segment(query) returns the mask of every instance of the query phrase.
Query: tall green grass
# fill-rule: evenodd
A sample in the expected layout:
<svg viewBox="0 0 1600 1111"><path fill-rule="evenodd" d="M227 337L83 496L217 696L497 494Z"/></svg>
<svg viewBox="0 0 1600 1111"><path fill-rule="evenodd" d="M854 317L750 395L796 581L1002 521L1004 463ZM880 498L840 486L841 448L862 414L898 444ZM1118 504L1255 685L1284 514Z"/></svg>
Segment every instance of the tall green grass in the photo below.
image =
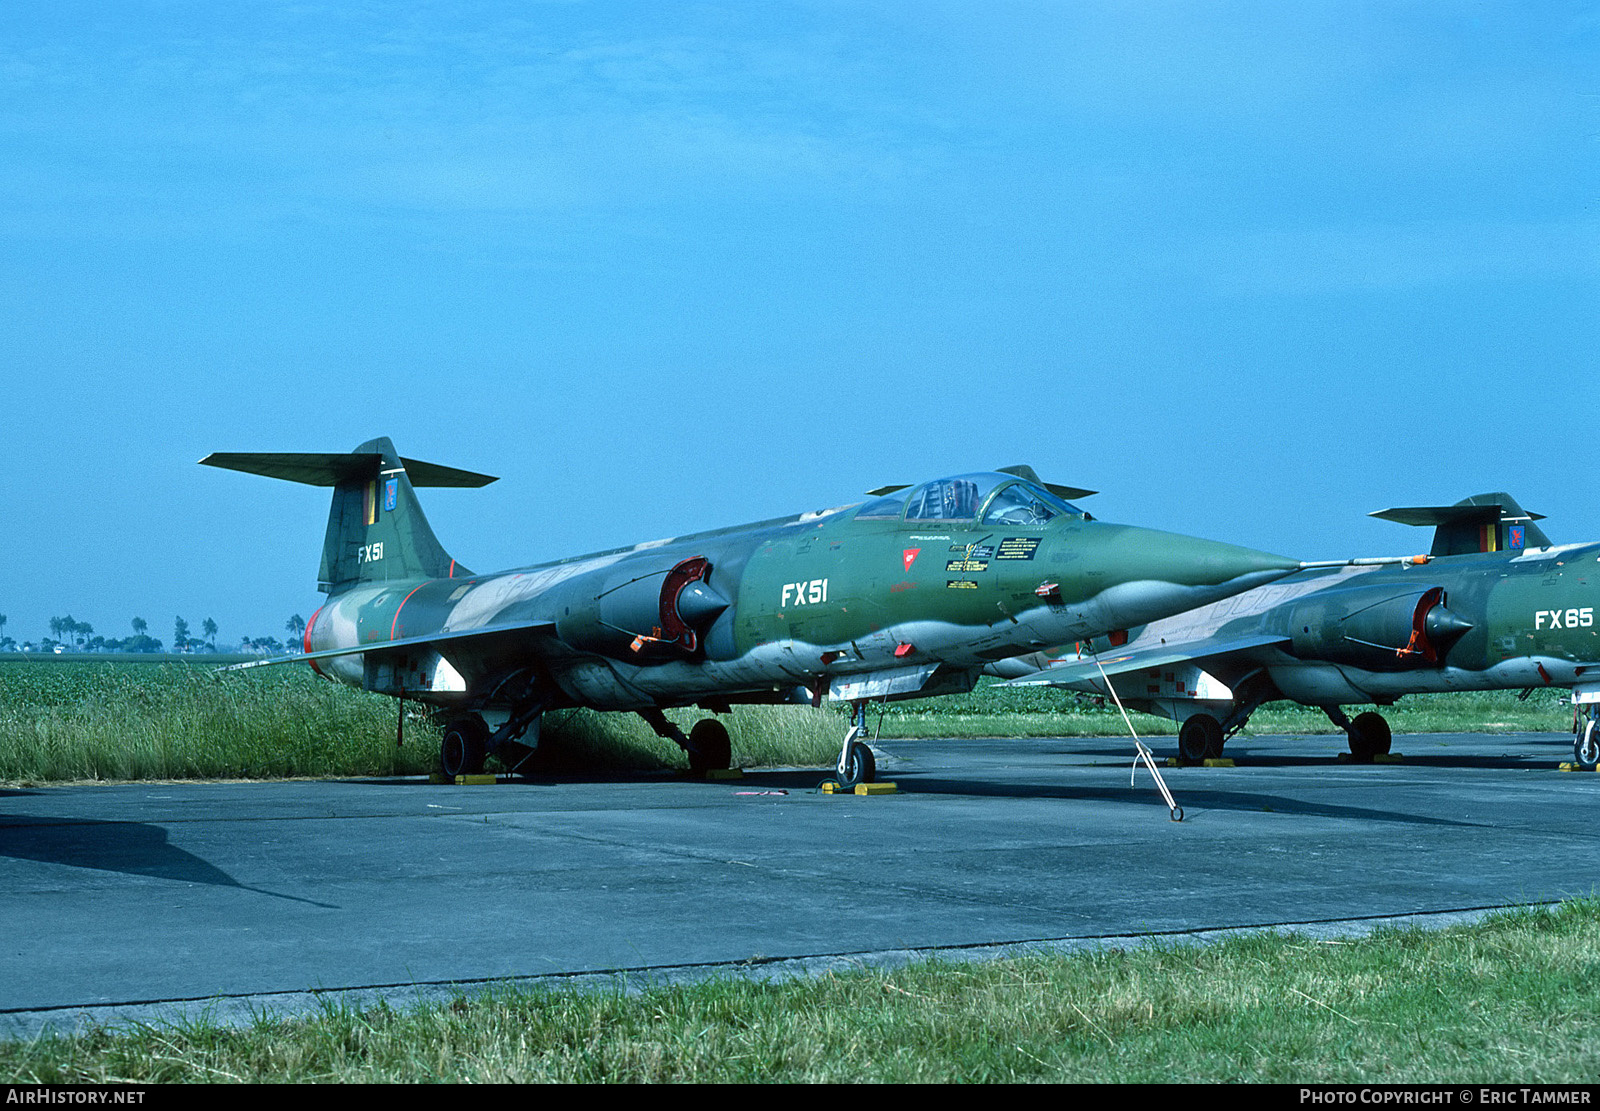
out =
<svg viewBox="0 0 1600 1111"><path fill-rule="evenodd" d="M429 770L437 752L438 730L425 719L407 720L405 747L396 747L397 702L330 683L299 666L220 674L208 666L173 663L137 664L22 663L0 665L0 781L39 781L415 774Z"/></svg>
<svg viewBox="0 0 1600 1111"><path fill-rule="evenodd" d="M333 683L295 665L219 674L210 664L0 663L0 782L51 782L85 780L423 775L436 768L442 722L416 703L407 703L403 747L396 744L400 707L396 700ZM550 772L612 772L687 769L687 757L673 742L657 737L637 715L576 710L546 714L539 753L523 770ZM737 767L832 764L843 736L844 720L835 712L800 706L748 706L725 716ZM674 709L667 713L686 733L702 712Z"/></svg>
<svg viewBox="0 0 1600 1111"><path fill-rule="evenodd" d="M422 775L436 768L442 722L416 703L407 703L403 746L396 746L397 701L327 681L297 665L218 674L211 663L0 662L0 782L94 780ZM931 736L1105 736L1126 730L1114 708L1089 696L1045 688L1004 688L986 681L970 694L874 705L868 715L872 732L885 738ZM521 769L542 772L629 772L685 769L687 758L677 746L656 736L635 714L571 710L546 714L539 753ZM827 766L835 761L847 722L847 708L833 703L817 710L807 706L740 706L722 719L729 729L736 767ZM1395 732L1556 731L1570 728L1572 710L1565 691L1540 690L1523 702L1511 691L1408 696L1385 711ZM1335 729L1321 711L1277 702L1256 711L1244 735L1332 733ZM1141 735L1171 735L1177 724L1151 715L1133 715ZM676 709L667 715L686 732L704 712Z"/></svg>
<svg viewBox="0 0 1600 1111"><path fill-rule="evenodd" d="M0 1080L13 1083L336 1082L959 1082L1592 1083L1600 1073L1600 906L1582 900L1551 911L1535 908L1444 931L1387 930L1365 939L1323 941L1301 935L1248 934L1207 945L1155 945L1074 956L1040 955L978 963L940 962L774 982L729 978L643 991L500 990L417 1008L355 1008L332 1003L308 1020L264 1017L242 1030L202 1021L0 1044Z"/></svg>
<svg viewBox="0 0 1600 1111"><path fill-rule="evenodd" d="M629 713L602 713L583 709L548 712L543 723L539 751L529 764L533 770L556 772L686 770L688 758L674 742L658 737L639 716ZM835 763L847 724L844 716L832 710L790 705L774 706L735 706L730 713L717 718L728 728L735 767L823 766ZM666 717L687 734L696 720L709 716L702 710L674 709L665 711Z"/></svg>

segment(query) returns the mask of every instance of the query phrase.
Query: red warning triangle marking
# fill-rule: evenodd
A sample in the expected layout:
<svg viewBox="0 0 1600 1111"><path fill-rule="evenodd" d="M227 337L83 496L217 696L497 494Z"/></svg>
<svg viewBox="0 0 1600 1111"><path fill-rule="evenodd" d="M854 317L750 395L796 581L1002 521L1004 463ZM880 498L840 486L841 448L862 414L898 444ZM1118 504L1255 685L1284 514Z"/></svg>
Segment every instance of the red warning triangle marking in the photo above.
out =
<svg viewBox="0 0 1600 1111"><path fill-rule="evenodd" d="M903 549L904 568L908 572L920 553L921 548Z"/></svg>

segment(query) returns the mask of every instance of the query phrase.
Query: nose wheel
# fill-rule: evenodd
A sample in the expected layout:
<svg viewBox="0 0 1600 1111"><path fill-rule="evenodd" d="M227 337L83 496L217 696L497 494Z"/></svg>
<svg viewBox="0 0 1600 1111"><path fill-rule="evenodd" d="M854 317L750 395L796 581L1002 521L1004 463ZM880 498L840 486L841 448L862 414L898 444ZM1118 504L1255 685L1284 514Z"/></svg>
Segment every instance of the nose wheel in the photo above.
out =
<svg viewBox="0 0 1600 1111"><path fill-rule="evenodd" d="M1583 768L1593 770L1600 764L1600 704L1591 704L1587 719L1581 722L1575 738L1574 749L1574 761Z"/></svg>
<svg viewBox="0 0 1600 1111"><path fill-rule="evenodd" d="M868 732L866 722L866 701L858 701L853 704L852 724L846 734L838 762L835 769L836 779L841 787L852 788L858 784L874 782L876 777L875 756L865 741Z"/></svg>

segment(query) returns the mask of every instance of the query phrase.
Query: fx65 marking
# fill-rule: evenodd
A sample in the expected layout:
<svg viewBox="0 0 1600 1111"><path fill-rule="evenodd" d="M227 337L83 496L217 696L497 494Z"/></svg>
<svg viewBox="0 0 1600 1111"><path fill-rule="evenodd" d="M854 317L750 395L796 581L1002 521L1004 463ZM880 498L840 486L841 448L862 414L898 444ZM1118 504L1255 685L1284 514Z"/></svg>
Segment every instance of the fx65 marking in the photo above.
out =
<svg viewBox="0 0 1600 1111"><path fill-rule="evenodd" d="M784 584L780 608L788 608L792 596L795 605L816 604L826 602L828 598L828 578L823 578L800 583Z"/></svg>
<svg viewBox="0 0 1600 1111"><path fill-rule="evenodd" d="M1544 628L1559 629L1587 628L1594 626L1594 615L1592 606L1563 610L1537 611L1535 629L1539 630Z"/></svg>

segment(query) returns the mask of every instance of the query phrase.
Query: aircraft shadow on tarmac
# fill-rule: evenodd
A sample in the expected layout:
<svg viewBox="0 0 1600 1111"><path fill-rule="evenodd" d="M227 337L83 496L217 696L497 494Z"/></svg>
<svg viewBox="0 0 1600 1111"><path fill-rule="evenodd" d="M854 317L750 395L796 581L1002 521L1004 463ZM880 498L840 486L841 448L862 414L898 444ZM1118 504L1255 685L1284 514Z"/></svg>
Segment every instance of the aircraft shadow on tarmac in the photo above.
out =
<svg viewBox="0 0 1600 1111"><path fill-rule="evenodd" d="M1395 748L1401 766L1495 770L1556 769L1558 765L1571 759L1571 741L1562 734L1550 742L1542 736L1535 738L1506 738L1507 751L1491 754L1450 751L1448 746L1421 736L1396 737ZM1309 743L1304 754L1252 751L1247 743L1235 751L1225 751L1224 755L1240 768L1311 768L1353 767L1392 768L1397 764L1353 760L1333 742L1326 746L1314 747ZM1096 757L1131 763L1133 754L1130 744L1062 747L1058 754L1063 756ZM1165 752L1145 739L1158 761L1170 755L1170 745Z"/></svg>
<svg viewBox="0 0 1600 1111"><path fill-rule="evenodd" d="M199 857L170 844L165 828L143 823L61 818L0 818L0 856L194 884L232 888L332 909L331 905L245 885Z"/></svg>
<svg viewBox="0 0 1600 1111"><path fill-rule="evenodd" d="M1067 801L1104 802L1164 805L1148 783L1129 788L1099 788L1067 783L1019 783L933 777L906 772L881 776L899 781L903 793L982 798L1052 798ZM1180 802L1192 811L1203 809L1260 813L1264 812L1390 822L1415 825L1477 828L1484 824L1373 808L1322 804L1264 792L1206 789L1183 783ZM734 780L705 780L695 776L643 772L631 776L616 774L589 776L575 774L501 777L501 784L535 787L604 783L650 785L668 779L683 779L716 790L754 794L777 790L796 794L815 791L832 776L828 768L753 770ZM454 786L431 784L425 779L402 780L355 780L350 782L374 784L408 784L443 791L463 790ZM1128 762L1129 753L1107 750L1105 754ZM1330 761L1308 759L1306 763L1327 766ZM1072 753L1085 755L1081 747ZM1283 766L1295 763L1290 757Z"/></svg>
<svg viewBox="0 0 1600 1111"><path fill-rule="evenodd" d="M912 773L882 777L897 780L905 794L984 798L1053 798L1065 801L1129 803L1165 807L1148 783L1130 788L1100 788L1064 783L1019 783L933 777ZM1478 828L1482 823L1363 807L1327 805L1264 792L1204 789L1185 786L1180 800L1191 812L1200 809L1342 818L1426 826ZM830 776L829 768L752 770L739 779L702 781L707 788L753 794L777 789L796 794L818 790ZM644 773L630 777L549 776L532 779L519 776L505 781L519 785L556 786L575 783L610 782L647 784L662 781L660 773Z"/></svg>
<svg viewBox="0 0 1600 1111"><path fill-rule="evenodd" d="M1179 803L1190 813L1204 809L1354 819L1415 825L1481 828L1485 823L1457 820L1363 807L1327 805L1268 793L1184 788L1179 793ZM993 783L916 777L903 780L903 789L908 793L972 797L1051 798L1067 801L1131 803L1165 809L1165 805L1148 781L1132 788L1101 788L1063 784Z"/></svg>
<svg viewBox="0 0 1600 1111"><path fill-rule="evenodd" d="M634 785L645 786L676 782L700 784L713 788L738 790L742 783L759 781L762 788L778 786L795 791L815 788L831 774L829 769L820 767L811 769L751 769L734 778L716 779L683 771L642 770L631 772L612 771L596 772L573 771L518 773L492 772L499 783L527 787L554 788L579 785ZM452 784L432 782L426 777L414 776L398 778L370 778L343 780L337 782L359 785L416 788L445 792L465 790Z"/></svg>

